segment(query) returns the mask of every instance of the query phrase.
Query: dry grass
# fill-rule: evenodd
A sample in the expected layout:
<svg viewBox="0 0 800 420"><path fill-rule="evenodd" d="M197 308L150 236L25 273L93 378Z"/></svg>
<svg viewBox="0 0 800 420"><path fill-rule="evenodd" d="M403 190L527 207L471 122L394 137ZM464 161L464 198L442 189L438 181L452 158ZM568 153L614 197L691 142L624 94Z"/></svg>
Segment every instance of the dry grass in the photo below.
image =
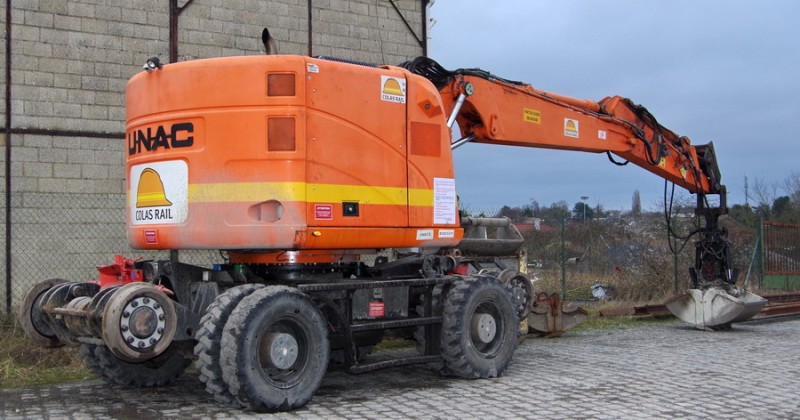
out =
<svg viewBox="0 0 800 420"><path fill-rule="evenodd" d="M0 389L24 387L95 378L85 367L76 348L64 347L53 349L40 348L25 336L14 316L0 313Z"/></svg>
<svg viewBox="0 0 800 420"><path fill-rule="evenodd" d="M673 284L671 279L652 277L647 278L631 273L620 272L602 273L594 273L582 272L569 268L566 273L566 296L568 301L580 301L595 300L591 292L591 285L598 284L609 286L614 290L613 306L628 306L658 303L662 303L672 295ZM561 294L562 290L561 275L559 270L535 272L535 277L539 279L534 285L534 291L544 291L550 293L556 292ZM679 285L685 290L685 284Z"/></svg>

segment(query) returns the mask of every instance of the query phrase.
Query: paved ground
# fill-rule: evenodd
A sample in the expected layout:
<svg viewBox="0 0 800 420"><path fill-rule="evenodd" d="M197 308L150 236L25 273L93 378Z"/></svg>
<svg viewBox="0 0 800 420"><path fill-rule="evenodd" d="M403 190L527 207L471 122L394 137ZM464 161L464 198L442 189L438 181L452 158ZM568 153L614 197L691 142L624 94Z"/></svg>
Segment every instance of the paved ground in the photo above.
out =
<svg viewBox="0 0 800 420"><path fill-rule="evenodd" d="M424 366L391 369L355 376L340 372L330 372L318 394L306 408L281 414L276 418L449 418L454 419L519 418L576 419L591 418L749 418L800 418L800 318L739 324L731 331L710 333L698 331L679 323L647 323L623 329L589 331L569 334L557 339L528 339L518 350L509 371L502 378L472 381L438 377ZM249 413L219 405L206 395L195 375L189 374L176 385L155 390L133 390L113 387L94 381L32 389L0 391L0 419L51 418L87 419L92 418L146 419L155 418L256 418Z"/></svg>

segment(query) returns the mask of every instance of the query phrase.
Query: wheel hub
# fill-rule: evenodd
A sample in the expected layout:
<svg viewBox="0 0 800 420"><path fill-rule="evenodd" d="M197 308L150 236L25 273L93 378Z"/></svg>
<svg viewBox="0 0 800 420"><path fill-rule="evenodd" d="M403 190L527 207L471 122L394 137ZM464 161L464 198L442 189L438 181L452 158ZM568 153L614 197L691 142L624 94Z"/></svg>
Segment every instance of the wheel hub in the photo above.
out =
<svg viewBox="0 0 800 420"><path fill-rule="evenodd" d="M262 356L268 365L280 369L289 369L296 361L299 354L299 348L297 340L291 334L283 333L270 333L266 335L264 345L262 348Z"/></svg>
<svg viewBox="0 0 800 420"><path fill-rule="evenodd" d="M492 315L481 313L473 315L471 330L471 334L474 341L478 341L482 343L490 343L495 338L497 331L497 326L496 321Z"/></svg>
<svg viewBox="0 0 800 420"><path fill-rule="evenodd" d="M132 300L124 307L120 321L120 330L126 343L133 348L142 349L155 346L162 337L166 323L165 320L165 313L163 307L153 299L144 296L140 296Z"/></svg>

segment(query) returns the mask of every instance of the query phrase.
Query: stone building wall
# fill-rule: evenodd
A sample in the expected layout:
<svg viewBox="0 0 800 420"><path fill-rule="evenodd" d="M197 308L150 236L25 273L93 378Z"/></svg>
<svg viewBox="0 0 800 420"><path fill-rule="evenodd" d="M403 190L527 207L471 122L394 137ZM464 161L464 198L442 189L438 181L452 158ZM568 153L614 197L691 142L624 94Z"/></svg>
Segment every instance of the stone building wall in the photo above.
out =
<svg viewBox="0 0 800 420"><path fill-rule="evenodd" d="M11 144L11 192L6 194L5 170L0 173L0 216L5 226L6 198L11 198L11 282L15 301L34 283L44 278L63 277L82 280L94 277L94 266L110 262L115 253L130 253L125 236L124 211L124 93L127 80L139 71L147 58L158 55L163 63L170 61L170 0L15 0L1 4L0 25L6 29L6 4L11 4L10 37L6 30L0 33L0 61L5 71L10 57L11 103L10 126L6 117L6 77L0 77L0 147L0 166L5 167L6 145ZM261 29L268 26L281 53L323 55L377 63L395 64L423 54L423 22L426 5L420 0L177 0L177 51L178 61L232 55L254 55L262 53ZM3 285L7 285L8 261L1 253ZM4 287L0 287L2 303L9 301ZM10 38L11 55L7 58L6 47ZM0 233L5 251L5 228Z"/></svg>

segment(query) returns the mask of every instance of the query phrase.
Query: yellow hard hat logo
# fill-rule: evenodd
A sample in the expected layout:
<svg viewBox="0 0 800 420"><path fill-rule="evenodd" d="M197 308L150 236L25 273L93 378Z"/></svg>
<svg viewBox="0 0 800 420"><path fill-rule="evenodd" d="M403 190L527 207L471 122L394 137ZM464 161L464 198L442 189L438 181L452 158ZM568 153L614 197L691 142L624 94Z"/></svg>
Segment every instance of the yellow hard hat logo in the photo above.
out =
<svg viewBox="0 0 800 420"><path fill-rule="evenodd" d="M136 205L138 208L147 207L170 206L173 204L166 197L163 184L159 174L151 168L147 168L142 171L139 182L137 192L137 200Z"/></svg>
<svg viewBox="0 0 800 420"><path fill-rule="evenodd" d="M383 93L393 95L402 96L403 94L400 84L396 79L388 78L384 84L383 89Z"/></svg>

